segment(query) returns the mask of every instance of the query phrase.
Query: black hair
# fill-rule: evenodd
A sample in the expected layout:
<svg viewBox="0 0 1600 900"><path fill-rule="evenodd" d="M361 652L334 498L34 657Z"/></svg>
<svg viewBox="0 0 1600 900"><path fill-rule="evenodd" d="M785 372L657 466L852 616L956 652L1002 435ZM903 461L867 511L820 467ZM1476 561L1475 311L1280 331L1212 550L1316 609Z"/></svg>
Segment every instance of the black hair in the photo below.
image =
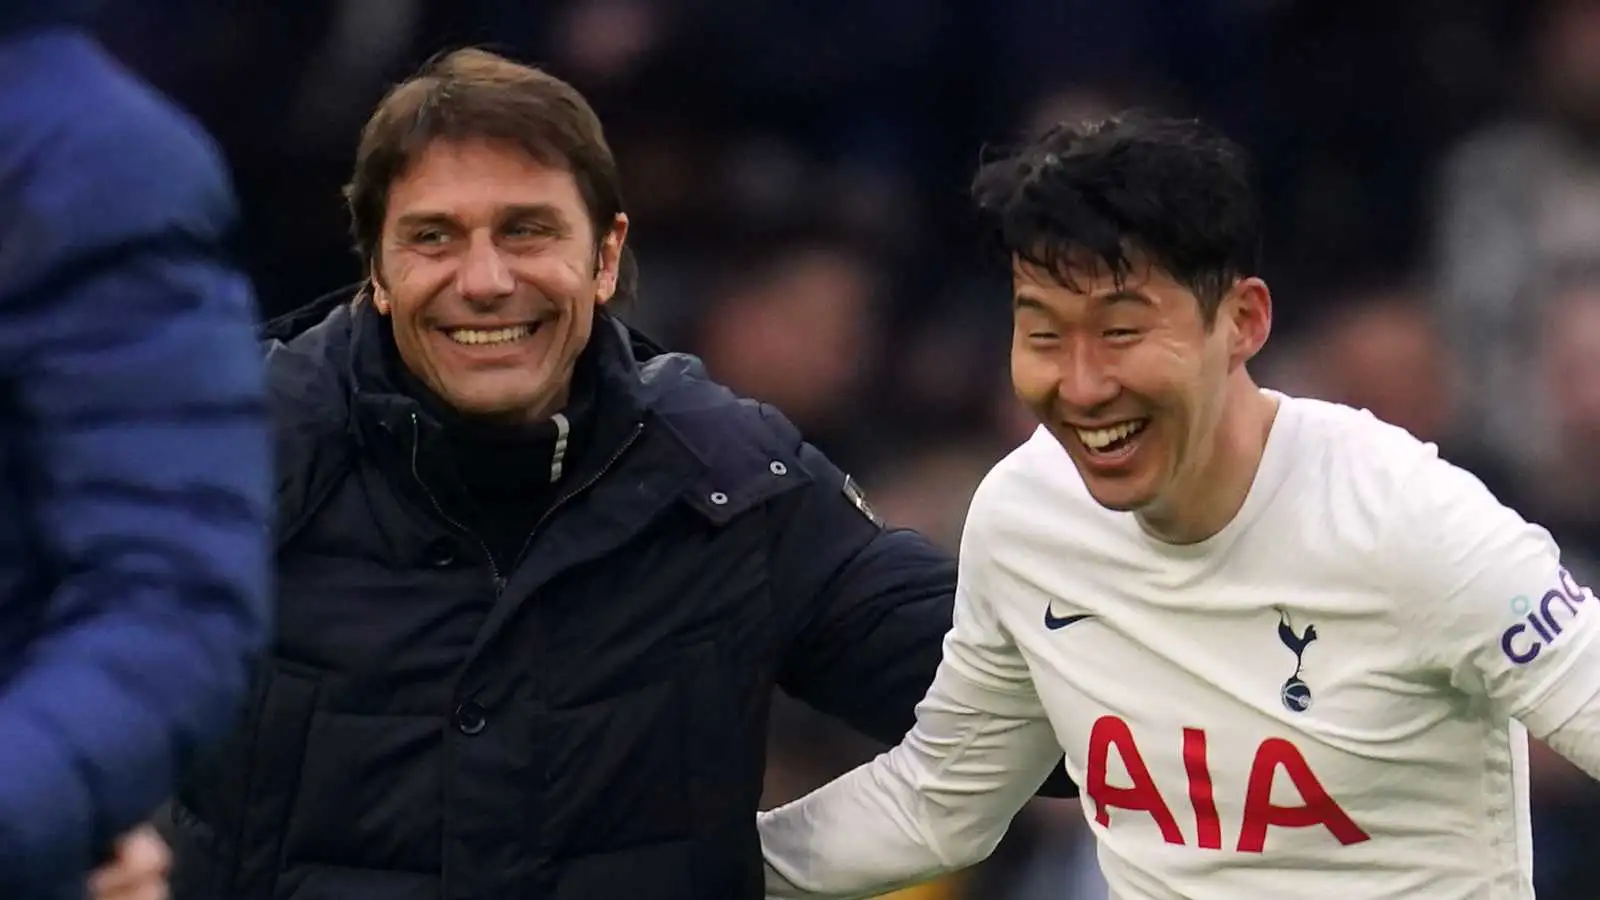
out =
<svg viewBox="0 0 1600 900"><path fill-rule="evenodd" d="M1253 182L1253 166L1243 148L1197 120L1157 117L1133 110L1098 122L1057 124L1030 141L984 161L975 178L971 192L992 244L1008 264L1015 258L1052 274L1063 285L1074 290L1083 268L1104 265L1119 284L1131 273L1136 253L1194 292L1209 323L1222 297L1237 279L1258 274L1261 252L1261 213Z"/></svg>

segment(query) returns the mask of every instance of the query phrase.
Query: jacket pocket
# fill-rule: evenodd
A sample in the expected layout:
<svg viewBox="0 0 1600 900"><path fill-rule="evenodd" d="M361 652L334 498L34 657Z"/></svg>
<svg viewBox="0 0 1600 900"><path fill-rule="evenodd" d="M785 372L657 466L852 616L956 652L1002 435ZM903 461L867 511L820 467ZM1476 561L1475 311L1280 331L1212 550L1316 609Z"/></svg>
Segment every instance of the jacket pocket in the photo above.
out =
<svg viewBox="0 0 1600 900"><path fill-rule="evenodd" d="M321 689L321 673L303 666L279 660L274 661L260 706L250 747L244 806L241 811L237 869L230 900L247 900L270 897L281 868L283 847L303 768L308 734Z"/></svg>

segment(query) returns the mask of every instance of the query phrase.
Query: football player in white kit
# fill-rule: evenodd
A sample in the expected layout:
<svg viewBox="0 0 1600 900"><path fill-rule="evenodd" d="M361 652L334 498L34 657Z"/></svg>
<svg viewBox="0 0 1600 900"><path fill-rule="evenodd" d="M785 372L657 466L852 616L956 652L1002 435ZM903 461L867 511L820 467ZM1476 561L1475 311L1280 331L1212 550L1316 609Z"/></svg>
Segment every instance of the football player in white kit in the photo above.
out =
<svg viewBox="0 0 1600 900"><path fill-rule="evenodd" d="M981 169L974 192L1014 270L1012 379L1043 427L988 474L973 500L963 541L956 612L941 668L904 743L819 790L760 817L770 898L869 897L984 860L1063 750L1115 900L1518 900L1533 897L1526 763L1529 731L1593 775L1600 775L1600 612L1595 595L1572 579L1548 533L1499 503L1476 478L1438 458L1435 448L1358 410L1261 390L1246 370L1271 330L1272 298L1258 271L1259 216L1246 158L1236 146L1195 122L1128 117L1056 130Z"/></svg>

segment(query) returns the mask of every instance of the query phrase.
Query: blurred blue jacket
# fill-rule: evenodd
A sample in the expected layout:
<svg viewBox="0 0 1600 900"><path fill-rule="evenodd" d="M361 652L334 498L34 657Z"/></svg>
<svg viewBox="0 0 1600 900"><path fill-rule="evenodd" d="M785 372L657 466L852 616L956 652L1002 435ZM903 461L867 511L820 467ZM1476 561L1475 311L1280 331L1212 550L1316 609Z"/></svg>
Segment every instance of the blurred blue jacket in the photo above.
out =
<svg viewBox="0 0 1600 900"><path fill-rule="evenodd" d="M79 0L0 1L0 899L83 897L86 875L121 833L148 816L170 792L181 767L238 721L253 656L267 640L271 459L260 352L253 336L254 301L249 284L226 260L221 247L236 215L230 185L215 149L194 125L113 63L91 39L61 23L87 6Z"/></svg>

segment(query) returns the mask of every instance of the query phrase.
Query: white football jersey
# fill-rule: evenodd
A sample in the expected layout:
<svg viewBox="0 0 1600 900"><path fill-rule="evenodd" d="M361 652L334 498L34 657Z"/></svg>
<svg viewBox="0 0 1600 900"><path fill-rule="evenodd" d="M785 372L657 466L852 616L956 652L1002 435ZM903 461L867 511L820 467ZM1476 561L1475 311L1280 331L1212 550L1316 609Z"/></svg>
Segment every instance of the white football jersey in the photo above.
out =
<svg viewBox="0 0 1600 900"><path fill-rule="evenodd" d="M1498 503L1476 478L1440 460L1431 446L1346 406L1283 397L1253 486L1239 513L1221 532L1200 543L1174 546L1148 535L1131 514L1107 510L1092 499L1065 450L1044 430L994 468L974 498L963 543L955 627L947 639L945 663L907 743L846 778L762 820L764 846L782 896L845 896L794 885L851 886L879 874L905 883L986 854L1054 754L1062 752L1098 842L1101 867L1116 900L1261 900L1324 896L1344 900L1522 900L1533 897L1524 727L1543 737L1600 694L1597 598L1568 575L1547 532ZM866 858L875 840L878 853L902 845L931 848L926 856L892 871Z"/></svg>

